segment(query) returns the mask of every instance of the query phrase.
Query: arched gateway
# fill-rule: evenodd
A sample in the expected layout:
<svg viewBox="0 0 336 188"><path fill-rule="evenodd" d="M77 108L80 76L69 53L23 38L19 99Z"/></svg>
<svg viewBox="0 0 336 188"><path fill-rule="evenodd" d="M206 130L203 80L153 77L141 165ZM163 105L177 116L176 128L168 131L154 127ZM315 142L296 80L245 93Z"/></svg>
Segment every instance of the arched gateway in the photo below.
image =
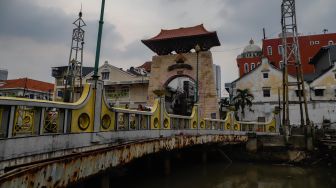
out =
<svg viewBox="0 0 336 188"><path fill-rule="evenodd" d="M169 82L178 77L187 77L196 82L189 82L188 87L182 82L183 91L188 93L188 96L190 100L191 92L194 92L193 98L195 98L194 103L197 99L196 94L197 88L195 83L197 83L197 71L198 73L198 102L200 106L200 116L209 118L214 116L218 117L218 101L215 87L212 56L209 48L216 46L221 46L216 32L210 32L205 29L203 25L198 25L198 26L168 30L163 30L156 36L150 39L142 40L144 44L157 54L152 58L151 71L151 76L149 81L148 100L149 105L152 105L154 101L155 95L153 91L166 89ZM198 72L197 69L197 63L198 65Z"/></svg>

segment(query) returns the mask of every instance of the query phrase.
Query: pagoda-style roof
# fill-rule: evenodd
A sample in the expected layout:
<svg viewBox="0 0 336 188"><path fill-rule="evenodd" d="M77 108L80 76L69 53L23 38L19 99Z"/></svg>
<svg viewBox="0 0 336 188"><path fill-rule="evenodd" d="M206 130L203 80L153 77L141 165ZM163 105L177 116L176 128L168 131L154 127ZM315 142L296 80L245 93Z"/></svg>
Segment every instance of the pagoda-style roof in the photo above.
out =
<svg viewBox="0 0 336 188"><path fill-rule="evenodd" d="M177 29L165 30L162 29L158 35L152 38L145 40L141 40L146 46L159 55L166 55L171 53L174 51L177 53L186 53L195 48L196 44L200 46L202 51L206 51L215 46L221 46L216 32L210 32L206 30L202 24L192 27L181 28Z"/></svg>

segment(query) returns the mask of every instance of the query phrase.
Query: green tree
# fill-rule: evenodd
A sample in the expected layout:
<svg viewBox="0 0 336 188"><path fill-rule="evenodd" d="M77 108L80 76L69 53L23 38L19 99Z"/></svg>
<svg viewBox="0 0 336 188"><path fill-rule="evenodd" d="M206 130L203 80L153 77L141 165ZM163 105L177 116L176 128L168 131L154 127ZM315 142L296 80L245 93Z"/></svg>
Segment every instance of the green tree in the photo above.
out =
<svg viewBox="0 0 336 188"><path fill-rule="evenodd" d="M233 98L233 102L237 111L240 109L241 111L242 118L244 118L245 114L245 109L247 106L250 107L252 106L252 102L254 98L254 97L250 92L248 89L238 89L237 92L236 96Z"/></svg>
<svg viewBox="0 0 336 188"><path fill-rule="evenodd" d="M222 110L224 109L222 108L227 107L227 109L230 105L230 101L229 98L222 98L221 100L220 98L219 105L220 118L222 119L226 117L226 113L228 112Z"/></svg>

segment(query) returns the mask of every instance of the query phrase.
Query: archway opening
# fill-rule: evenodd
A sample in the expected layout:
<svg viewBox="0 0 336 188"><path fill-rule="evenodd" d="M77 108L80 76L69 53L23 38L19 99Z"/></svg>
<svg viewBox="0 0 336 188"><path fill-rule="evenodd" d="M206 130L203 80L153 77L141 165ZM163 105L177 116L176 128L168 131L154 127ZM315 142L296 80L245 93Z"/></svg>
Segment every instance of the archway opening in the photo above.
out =
<svg viewBox="0 0 336 188"><path fill-rule="evenodd" d="M181 115L185 116L189 116L191 115L195 97L195 81L191 78L187 76L178 76L168 81L165 85L165 103L166 111L171 114Z"/></svg>

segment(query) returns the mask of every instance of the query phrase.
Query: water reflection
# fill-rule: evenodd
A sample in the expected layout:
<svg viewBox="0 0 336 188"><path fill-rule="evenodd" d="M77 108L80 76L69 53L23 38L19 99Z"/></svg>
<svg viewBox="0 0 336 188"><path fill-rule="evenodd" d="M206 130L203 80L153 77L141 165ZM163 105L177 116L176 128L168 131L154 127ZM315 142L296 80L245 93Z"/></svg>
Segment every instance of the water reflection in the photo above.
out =
<svg viewBox="0 0 336 188"><path fill-rule="evenodd" d="M283 166L237 163L229 165L222 163L215 163L211 164L185 165L178 167L174 167L169 175L165 175L162 170L137 168L127 172L123 175L116 177L115 175L107 174L82 183L79 187L99 187L128 188L183 188L298 188L302 187L307 188L321 188L336 187L335 169L327 168L307 168Z"/></svg>

